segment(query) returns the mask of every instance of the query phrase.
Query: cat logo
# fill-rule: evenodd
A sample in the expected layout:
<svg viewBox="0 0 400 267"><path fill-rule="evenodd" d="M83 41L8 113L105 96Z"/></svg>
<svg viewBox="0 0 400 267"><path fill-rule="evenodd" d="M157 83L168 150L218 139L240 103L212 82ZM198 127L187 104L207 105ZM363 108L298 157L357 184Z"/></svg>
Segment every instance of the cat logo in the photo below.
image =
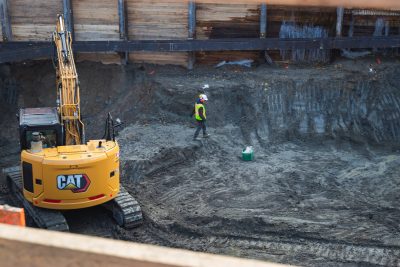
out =
<svg viewBox="0 0 400 267"><path fill-rule="evenodd" d="M61 175L57 176L57 188L60 190L70 190L74 193L78 193L85 192L88 188L90 184L90 180L86 174L75 174L73 175Z"/></svg>

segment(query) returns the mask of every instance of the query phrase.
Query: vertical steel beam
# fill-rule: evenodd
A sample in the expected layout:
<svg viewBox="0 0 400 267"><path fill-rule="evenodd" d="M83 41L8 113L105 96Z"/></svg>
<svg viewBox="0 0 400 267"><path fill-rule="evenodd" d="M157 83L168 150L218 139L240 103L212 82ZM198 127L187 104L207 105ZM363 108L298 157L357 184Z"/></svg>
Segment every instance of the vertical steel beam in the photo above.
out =
<svg viewBox="0 0 400 267"><path fill-rule="evenodd" d="M192 0L188 2L188 39L195 39L196 31L196 4L194 0Z"/></svg>
<svg viewBox="0 0 400 267"><path fill-rule="evenodd" d="M118 0L118 7L119 25L119 29L120 39L123 40L127 41L128 39L128 31L127 14L126 1L124 0ZM128 63L129 59L129 53L127 52L122 52L124 53L120 53L121 59L122 64L125 65Z"/></svg>
<svg viewBox="0 0 400 267"><path fill-rule="evenodd" d="M2 29L3 41L12 41L12 33L11 22L10 18L9 9L8 0L0 0L0 17L1 25Z"/></svg>
<svg viewBox="0 0 400 267"><path fill-rule="evenodd" d="M63 0L63 12L64 18L66 25L68 31L71 32L71 33L73 40L75 39L73 21L73 16L71 0Z"/></svg>
<svg viewBox="0 0 400 267"><path fill-rule="evenodd" d="M260 14L260 38L264 38L266 37L267 25L267 6L264 2L262 5L261 3Z"/></svg>
<svg viewBox="0 0 400 267"><path fill-rule="evenodd" d="M126 17L125 4L125 0L118 0L118 7L119 25L119 29L120 39L125 40L127 36L126 25Z"/></svg>
<svg viewBox="0 0 400 267"><path fill-rule="evenodd" d="M385 20L385 36L389 36L390 30L390 25L388 20Z"/></svg>
<svg viewBox="0 0 400 267"><path fill-rule="evenodd" d="M260 7L260 37L261 39L265 39L267 35L267 5L264 3L262 3ZM273 62L267 51L262 51L262 55L263 55L267 63L271 65L273 64Z"/></svg>
<svg viewBox="0 0 400 267"><path fill-rule="evenodd" d="M353 13L352 12L351 17L349 28L348 37L353 37L354 33L354 29L355 17Z"/></svg>
<svg viewBox="0 0 400 267"><path fill-rule="evenodd" d="M188 40L194 40L196 37L196 4L195 0L190 0L188 3ZM191 70L194 68L195 60L195 52L188 52L188 69Z"/></svg>
<svg viewBox="0 0 400 267"><path fill-rule="evenodd" d="M337 16L336 31L336 35L337 37L341 37L342 35L342 26L343 22L344 8L342 7L338 7L337 10Z"/></svg>

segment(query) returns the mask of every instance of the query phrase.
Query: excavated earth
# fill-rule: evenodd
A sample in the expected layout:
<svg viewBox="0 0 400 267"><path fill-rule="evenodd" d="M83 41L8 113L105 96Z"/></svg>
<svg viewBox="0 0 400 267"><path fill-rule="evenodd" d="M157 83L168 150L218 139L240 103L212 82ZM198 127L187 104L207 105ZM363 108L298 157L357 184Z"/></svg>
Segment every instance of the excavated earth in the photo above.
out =
<svg viewBox="0 0 400 267"><path fill-rule="evenodd" d="M385 59L385 63L375 66L376 73L369 73L368 68L372 60L344 61L321 67L292 67L286 68L261 66L251 69L233 67L217 69L202 67L189 71L174 67L101 65L96 63L79 63L77 67L80 76L82 105L89 138L101 137L107 111L126 122L119 134L121 154L122 182L141 204L145 218L143 226L130 230L123 229L115 225L106 212L98 207L65 213L72 232L214 253L307 266L400 266L400 152L400 63L393 59ZM18 164L17 120L13 117L19 107L53 106L55 102L54 73L51 62L43 62L0 66L1 104L0 167ZM210 100L207 107L210 138L193 142L194 124L190 115L195 96L206 83L210 88L205 90ZM241 150L250 145L254 147L255 159L250 163L241 160ZM3 185L0 197L13 204Z"/></svg>

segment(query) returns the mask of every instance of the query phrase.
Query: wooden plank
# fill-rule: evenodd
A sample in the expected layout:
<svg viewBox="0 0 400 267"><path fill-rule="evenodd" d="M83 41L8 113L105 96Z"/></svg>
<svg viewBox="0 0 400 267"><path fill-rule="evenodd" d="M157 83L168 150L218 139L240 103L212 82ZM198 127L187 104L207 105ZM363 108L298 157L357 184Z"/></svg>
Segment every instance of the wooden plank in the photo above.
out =
<svg viewBox="0 0 400 267"><path fill-rule="evenodd" d="M189 10L190 4L184 1L176 0L155 1L153 0L126 0L127 4L128 32L129 39L134 40L156 40L187 39L190 35L189 30L190 26L189 19ZM186 67L190 67L188 53L156 53L136 52L129 55L130 60L136 63L167 64L178 65Z"/></svg>
<svg viewBox="0 0 400 267"><path fill-rule="evenodd" d="M223 3L213 4L207 4L199 3L197 10L197 39L212 39L235 38L260 38L260 12L261 14L260 5L250 4L238 4L236 5ZM196 53L196 60L198 60L199 64L214 65L221 61L226 60L228 61L244 59L255 59L259 57L259 53L249 52L244 53L236 51L227 51L225 52L210 52Z"/></svg>
<svg viewBox="0 0 400 267"><path fill-rule="evenodd" d="M252 38L259 37L260 27L260 5L237 5L215 4L197 4L197 28L196 30L198 39L207 39L230 38Z"/></svg>
<svg viewBox="0 0 400 267"><path fill-rule="evenodd" d="M251 59L257 62L260 58L261 53L258 51L224 51L212 52L208 52L202 51L204 52L196 52L196 59L198 63L198 64L205 65L214 66L222 61L233 61L247 59Z"/></svg>
<svg viewBox="0 0 400 267"><path fill-rule="evenodd" d="M129 60L135 63L145 63L161 65L175 65L182 66L186 68L188 67L188 53L176 53L156 52L137 52L133 53L129 53Z"/></svg>
<svg viewBox="0 0 400 267"><path fill-rule="evenodd" d="M120 40L118 8L118 1L98 0L72 0L72 5L74 12L74 17L76 40L81 41L96 40L100 41L115 40Z"/></svg>
<svg viewBox="0 0 400 267"><path fill-rule="evenodd" d="M103 64L121 64L121 60L120 56L116 53L77 53L76 60L77 62L88 61L96 62L100 62Z"/></svg>
<svg viewBox="0 0 400 267"><path fill-rule="evenodd" d="M162 1L132 0L126 0L127 4L128 30L128 34L129 38L138 40L145 39L164 39L168 38L168 35L171 35L169 39L186 39L188 36L188 4L183 1L176 0Z"/></svg>
<svg viewBox="0 0 400 267"><path fill-rule="evenodd" d="M105 25L103 26L97 25L79 24L75 24L76 33L75 36L76 40L100 40L98 41L105 40L116 40L115 36L120 33L119 32L118 25Z"/></svg>
<svg viewBox="0 0 400 267"><path fill-rule="evenodd" d="M178 249L167 248L148 245L80 235L5 225L0 225L0 257L2 261L2 266L6 267L23 266L59 267L74 266L100 266L113 267L117 266L136 267L196 267L205 266L238 267L279 267L285 265L210 254L194 252Z"/></svg>
<svg viewBox="0 0 400 267"><path fill-rule="evenodd" d="M75 40L80 41L87 41L92 40L101 41L120 40L120 30L118 10L118 1L98 0L71 0L74 13ZM86 53L82 54L78 53L77 58L78 61L85 61L83 60L101 62L104 64L120 64L120 56L116 53L95 53L91 55Z"/></svg>
<svg viewBox="0 0 400 267"><path fill-rule="evenodd" d="M52 32L54 31L57 19L57 15L62 11L62 1L25 0L11 0L9 3L12 25L13 41L50 41L52 38Z"/></svg>

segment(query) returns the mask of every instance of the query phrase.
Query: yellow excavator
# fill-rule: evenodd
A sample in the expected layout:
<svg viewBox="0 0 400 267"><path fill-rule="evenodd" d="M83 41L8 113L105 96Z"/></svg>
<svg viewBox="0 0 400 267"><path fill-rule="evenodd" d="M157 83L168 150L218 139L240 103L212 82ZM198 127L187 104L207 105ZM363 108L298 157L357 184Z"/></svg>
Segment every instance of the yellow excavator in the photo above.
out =
<svg viewBox="0 0 400 267"><path fill-rule="evenodd" d="M71 33L66 29L62 15L58 15L56 30L52 35L56 50L54 61L56 72L57 107L51 108L25 108L20 110L19 117L20 124L21 166L5 169L10 189L23 204L26 211L39 227L53 230L68 231L68 225L61 211L91 207L103 204L106 208L110 210L119 225L129 228L136 226L142 222L142 213L138 203L120 184L120 168L119 147L115 137L114 128L118 126L109 113L106 122L105 133L102 139L85 142L85 128L81 118L79 83L72 48L72 40Z"/></svg>

